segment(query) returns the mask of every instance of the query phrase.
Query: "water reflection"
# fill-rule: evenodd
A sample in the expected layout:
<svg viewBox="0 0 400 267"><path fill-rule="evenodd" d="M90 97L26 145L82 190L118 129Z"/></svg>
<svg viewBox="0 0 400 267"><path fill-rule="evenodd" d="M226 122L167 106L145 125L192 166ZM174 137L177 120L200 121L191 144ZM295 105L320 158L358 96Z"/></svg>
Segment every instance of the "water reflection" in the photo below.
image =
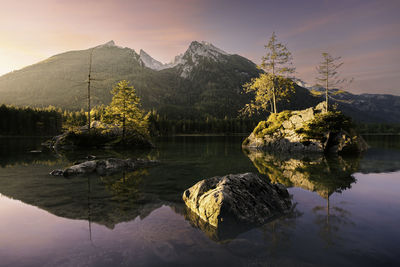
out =
<svg viewBox="0 0 400 267"><path fill-rule="evenodd" d="M309 191L316 192L322 197L329 200L329 196L336 192L341 192L351 187L352 183L356 182L353 174L358 170L360 158L343 158L339 156L333 157L327 157L318 154L304 155L275 154L264 151L253 150L244 150L244 152L250 159L261 174L268 175L271 182L283 184L288 187L299 187Z"/></svg>
<svg viewBox="0 0 400 267"><path fill-rule="evenodd" d="M56 164L60 157L57 155L49 151L43 150L40 144L43 138L25 138L27 137L16 138L0 137L0 168L4 168L18 164L45 164L49 166ZM40 153L33 153L30 151L44 151Z"/></svg>
<svg viewBox="0 0 400 267"><path fill-rule="evenodd" d="M340 232L340 229L346 227L351 226L355 227L355 223L351 219L351 213L343 208L335 206L329 206L329 201L327 207L321 206L317 206L312 209L316 217L314 222L319 228L318 234L320 238L324 240L327 247L335 245L338 239L344 239Z"/></svg>
<svg viewBox="0 0 400 267"><path fill-rule="evenodd" d="M27 152L38 148L15 141L16 147L4 145L0 138L0 181L1 221L3 242L0 253L4 265L34 265L75 266L80 265L195 266L285 266L380 266L398 263L398 246L400 235L397 225L400 204L398 197L398 173L378 174L362 174L373 172L392 172L400 169L400 151L392 148L380 148L372 143L372 148L360 158L297 157L248 152L244 155L240 146L240 138L212 137L181 138L175 137L158 143L158 149L150 151L83 151L57 155L44 153L31 155ZM180 199L184 190L203 178L231 173L258 172L271 176L273 180L287 185L295 203L293 213L264 225L238 233L233 237L209 228L189 215ZM121 173L110 176L85 176L68 179L47 175L52 169L63 168L89 155L100 157L148 157L161 160L160 165L131 172Z"/></svg>
<svg viewBox="0 0 400 267"><path fill-rule="evenodd" d="M260 227L263 237L264 241L268 244L268 253L270 256L274 256L283 250L288 249L288 248L292 242L291 241L293 231L295 231L296 227L298 218L304 215L303 213L297 209L297 203L294 203L294 206L292 212L288 214L288 215L273 221Z"/></svg>
<svg viewBox="0 0 400 267"><path fill-rule="evenodd" d="M14 199L18 199L28 204L34 205L51 213L65 218L85 220L103 225L111 229L118 223L132 220L138 217L145 218L149 213L163 204L161 200L154 198L142 193L141 187L143 179L148 173L148 169L141 169L136 171L128 173L122 173L104 177L92 175L75 179L67 179L60 177L54 177L44 174L32 176L27 179L19 179L12 175L4 176L0 180L1 194Z"/></svg>
<svg viewBox="0 0 400 267"><path fill-rule="evenodd" d="M316 193L327 202L324 206L315 206L312 210L316 217L314 222L319 228L319 236L324 240L327 245L332 245L335 239L339 238L339 228L345 224L352 224L349 212L342 207L333 206L329 203L331 195L351 188L352 184L356 182L353 174L359 170L360 161L361 157L352 157L344 158L340 156L335 156L327 157L319 154L303 155L276 154L264 151L254 150L244 150L245 153L253 163L260 173L267 175L273 183L281 183L288 187L295 187L304 189ZM264 227L272 229L271 233L274 233L274 225L272 224ZM274 235L271 235L273 240L275 240ZM295 220L290 223L294 224Z"/></svg>
<svg viewBox="0 0 400 267"><path fill-rule="evenodd" d="M240 151L236 149L235 142L231 142L229 138L225 141L224 137L215 139L211 138L200 139L199 143L188 137L175 137L165 142L159 142L159 149L151 150L119 151L109 150L66 151L61 154L55 154L48 151L33 155L29 154L29 150L39 150L42 139L12 139L8 140L0 139L0 163L4 166L0 171L0 193L10 198L17 199L45 210L60 217L84 220L104 225L112 230L118 223L133 220L138 217L142 219L154 210L164 205L168 205L183 216L181 197L183 191L199 179L214 175L219 172L223 174L230 168L225 163L224 155L235 158L242 158ZM98 159L111 157L122 158L138 158L160 159L162 163L149 169L142 169L132 172L121 173L110 176L88 176L66 179L47 175L51 170L71 166L74 162L83 160L89 155L95 155ZM242 161L245 166L244 170L252 165ZM7 151L13 151L12 156L7 155ZM243 169L243 165L238 164L237 169ZM240 143L240 137L235 139ZM35 157L34 161L29 159ZM211 169L206 167L212 165Z"/></svg>

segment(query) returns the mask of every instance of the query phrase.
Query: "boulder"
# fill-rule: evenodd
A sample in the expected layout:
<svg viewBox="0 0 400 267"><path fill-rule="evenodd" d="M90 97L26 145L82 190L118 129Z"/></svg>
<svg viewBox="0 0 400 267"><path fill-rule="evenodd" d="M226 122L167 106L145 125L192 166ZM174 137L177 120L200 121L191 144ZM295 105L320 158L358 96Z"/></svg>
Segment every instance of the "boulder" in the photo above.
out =
<svg viewBox="0 0 400 267"><path fill-rule="evenodd" d="M69 167L64 170L63 175L67 177L68 176L83 174L87 174L92 173L96 171L97 163L97 162L93 160L94 161L88 161Z"/></svg>
<svg viewBox="0 0 400 267"><path fill-rule="evenodd" d="M118 172L125 171L131 171L141 167L144 167L156 164L159 162L154 160L138 159L124 159L108 158L110 159L98 160L92 160L83 162L69 167L63 170L58 169L53 171L49 173L54 176L62 176L66 177L78 175L82 175L96 173L100 175L107 175Z"/></svg>
<svg viewBox="0 0 400 267"><path fill-rule="evenodd" d="M204 221L214 227L219 227L230 224L233 225L239 225L244 223L248 225L260 225L265 223L277 216L284 214L290 210L291 206L291 200L288 192L284 186L279 184L271 184L268 180L261 178L255 174L251 173L245 173L243 174L233 174L209 178L201 181L192 186L183 193L183 199L187 207Z"/></svg>
<svg viewBox="0 0 400 267"><path fill-rule="evenodd" d="M366 150L368 146L362 137L355 132L350 119L338 111L333 111L325 112L325 101L312 108L308 108L304 110L290 111L285 111L275 114L271 114L267 121L262 121L244 141L242 145L245 148L253 148L266 150L270 150L274 152L293 153L333 153L337 154L346 153L359 153Z"/></svg>

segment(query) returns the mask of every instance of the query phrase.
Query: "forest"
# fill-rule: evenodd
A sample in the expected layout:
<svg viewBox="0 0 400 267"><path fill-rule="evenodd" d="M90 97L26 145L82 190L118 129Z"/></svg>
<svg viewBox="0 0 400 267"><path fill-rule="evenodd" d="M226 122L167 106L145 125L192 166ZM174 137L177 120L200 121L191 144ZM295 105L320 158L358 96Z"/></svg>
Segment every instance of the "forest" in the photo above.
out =
<svg viewBox="0 0 400 267"><path fill-rule="evenodd" d="M87 114L83 109L79 111L72 111L57 109L51 106L44 108L40 108L18 107L6 105L0 105L0 136L48 136L60 133L64 129L83 126L87 124ZM221 119L213 117L194 119L170 119L157 113L156 111L150 111L148 117L150 134L153 136L161 136L181 134L246 134L251 132L257 124L260 119L249 118L245 117L241 118L227 118ZM383 133L390 134L395 134L400 132L400 124L395 123L389 124L369 123L356 123L358 131L362 134L379 134ZM92 109L91 114L92 120L102 120L104 110L104 106L99 106Z"/></svg>
<svg viewBox="0 0 400 267"><path fill-rule="evenodd" d="M53 107L40 108L18 107L7 105L0 105L0 136L48 136L58 134L64 129L68 129L83 126L87 124L87 114L83 109L79 111L72 111L57 109ZM160 116L155 110L149 113L149 129L152 136L159 136L179 134L229 134L248 133L252 131L258 122L257 120L246 118L228 118L220 119L209 117L197 120L193 119L171 120L164 116ZM92 120L102 120L104 113L104 106L92 108L91 115Z"/></svg>
<svg viewBox="0 0 400 267"><path fill-rule="evenodd" d="M15 107L2 104L0 107L0 136L47 136L56 134L62 131L62 114L53 107L43 108Z"/></svg>

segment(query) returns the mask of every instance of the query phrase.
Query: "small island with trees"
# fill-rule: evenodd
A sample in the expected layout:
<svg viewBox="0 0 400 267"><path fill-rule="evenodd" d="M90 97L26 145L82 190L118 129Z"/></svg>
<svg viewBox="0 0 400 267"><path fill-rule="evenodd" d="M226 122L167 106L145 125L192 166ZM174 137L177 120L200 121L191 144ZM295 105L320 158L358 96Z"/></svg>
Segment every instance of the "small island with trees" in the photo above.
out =
<svg viewBox="0 0 400 267"><path fill-rule="evenodd" d="M289 76L295 72L291 59L291 54L285 45L278 42L274 32L265 48L268 50L259 67L265 71L244 86L246 92L255 92L255 99L243 109L243 113L250 113L261 110L265 111L270 110L270 114L267 120L260 122L248 138L243 141L243 147L248 148L268 149L277 152L294 152L301 153L308 152L331 153L359 153L365 151L368 146L361 136L357 133L351 119L335 108L329 106L329 88L343 84L348 79L339 79L337 69L344 63L336 63L341 58L334 58L328 53L322 53L323 61L316 67L318 74L317 81L323 83L325 87L325 101L320 103L315 107L311 107L304 110L284 111L278 113L277 100L285 100L293 91L294 86L293 77Z"/></svg>
<svg viewBox="0 0 400 267"><path fill-rule="evenodd" d="M129 85L129 81L123 80L114 86L111 92L113 96L111 103L100 111L98 115L99 119L92 122L86 126L76 127L69 129L62 134L54 137L44 144L57 150L62 149L68 149L88 147L103 148L124 148L122 147L150 148L154 146L150 140L150 135L148 127L148 115L141 108L140 99L136 94L134 87ZM87 116L90 118L90 111Z"/></svg>

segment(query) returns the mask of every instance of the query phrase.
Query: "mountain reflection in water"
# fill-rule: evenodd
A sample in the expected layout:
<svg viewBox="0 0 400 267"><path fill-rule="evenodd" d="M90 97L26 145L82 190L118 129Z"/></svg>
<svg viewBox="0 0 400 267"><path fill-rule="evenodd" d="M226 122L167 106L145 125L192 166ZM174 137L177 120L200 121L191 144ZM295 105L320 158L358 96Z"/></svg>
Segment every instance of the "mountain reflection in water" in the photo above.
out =
<svg viewBox="0 0 400 267"><path fill-rule="evenodd" d="M33 154L28 151L38 149L38 141L18 140L9 145L0 142L0 202L13 208L12 212L0 214L0 225L3 229L0 256L5 265L42 265L48 261L50 265L97 265L101 266L120 265L157 266L163 265L220 266L226 264L233 266L312 266L359 266L396 265L400 234L395 222L399 220L400 204L396 197L400 182L395 176L400 169L400 150L390 145L385 147L373 142L371 149L359 157L290 156L276 155L258 151L242 151L240 145L241 138L223 137L175 137L157 142L157 149L148 151L78 151L59 155L48 152ZM244 172L257 172L289 187L289 192L293 197L294 207L292 213L261 226L226 235L211 228L187 212L181 198L183 191L198 181L209 177ZM52 169L65 168L77 160L82 160L88 155L95 155L100 158L111 157L142 157L161 160L159 165L109 176L81 176L72 178L54 177L48 174ZM29 242L19 243L30 238L37 238L34 248ZM24 212L35 209L39 208L37 217ZM34 234L43 232L46 228L46 235ZM49 242L56 238L59 243Z"/></svg>

